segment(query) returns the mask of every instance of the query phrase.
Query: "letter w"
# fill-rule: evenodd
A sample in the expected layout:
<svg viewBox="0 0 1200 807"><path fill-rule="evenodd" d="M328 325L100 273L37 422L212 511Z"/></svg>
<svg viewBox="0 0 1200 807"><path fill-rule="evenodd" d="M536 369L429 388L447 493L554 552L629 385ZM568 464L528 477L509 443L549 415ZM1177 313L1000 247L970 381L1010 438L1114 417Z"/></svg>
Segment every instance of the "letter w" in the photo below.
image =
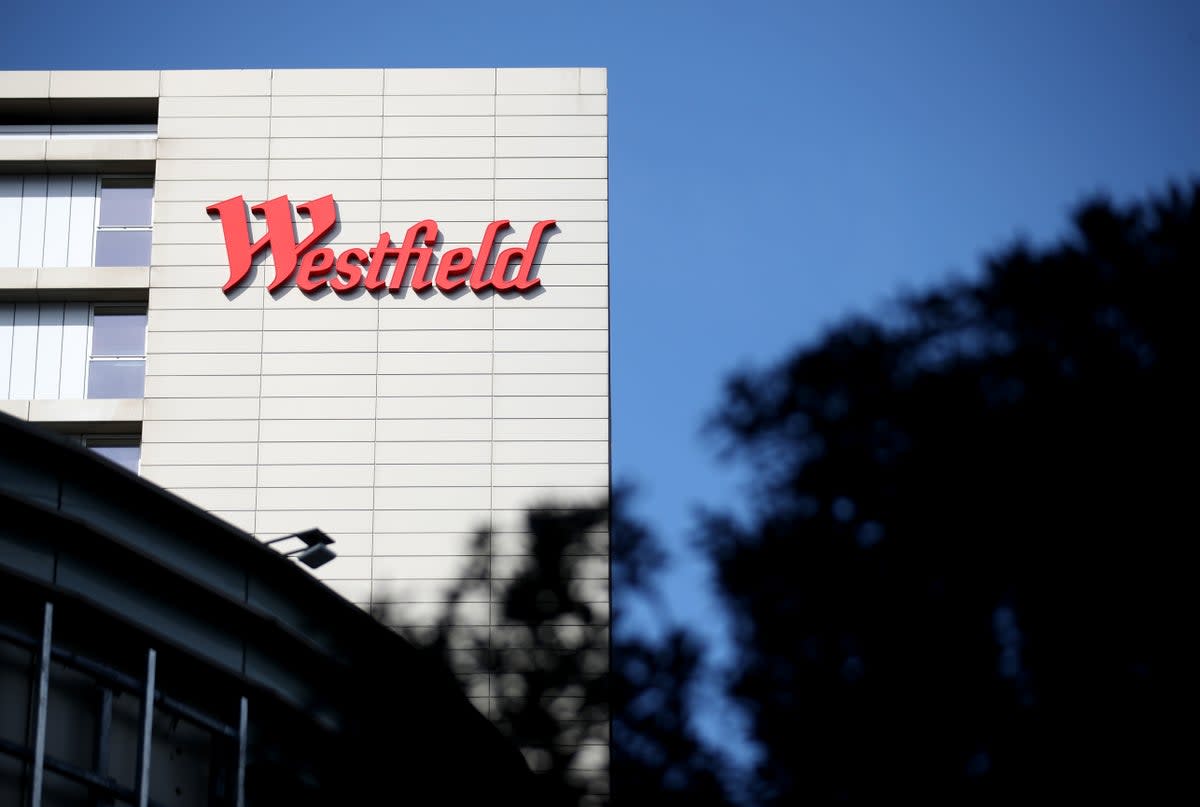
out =
<svg viewBox="0 0 1200 807"><path fill-rule="evenodd" d="M221 220L230 269L229 278L222 290L227 293L241 283L249 272L254 256L265 248L270 247L275 267L275 277L267 288L272 292L293 274L300 256L330 230L336 222L336 205L330 194L297 206L298 213L309 215L313 226L312 233L297 245L291 213L291 207L288 197L284 195L254 206L251 210L264 216L267 228L265 234L256 242L251 242L244 197L237 196L209 206L206 212L218 214Z"/></svg>

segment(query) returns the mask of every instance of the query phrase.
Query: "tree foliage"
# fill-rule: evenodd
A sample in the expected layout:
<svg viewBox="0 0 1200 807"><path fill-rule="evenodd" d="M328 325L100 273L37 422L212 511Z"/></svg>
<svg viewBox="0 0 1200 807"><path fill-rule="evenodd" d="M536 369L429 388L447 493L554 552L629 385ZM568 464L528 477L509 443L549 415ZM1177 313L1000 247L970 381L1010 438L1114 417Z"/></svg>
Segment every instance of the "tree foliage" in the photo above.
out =
<svg viewBox="0 0 1200 807"><path fill-rule="evenodd" d="M809 801L1012 801L1037 796L1161 801L1185 788L1183 685L1192 603L1185 574L1191 519L1186 488L1191 439L1185 345L1192 272L1200 265L1200 184L1123 210L1099 201L1078 211L1074 235L1051 249L1016 247L988 262L981 276L907 296L884 316L849 320L775 366L733 376L711 425L730 461L745 464L753 481L748 518L712 513L702 523L702 545L714 560L720 596L733 618L737 664L729 689L746 713L761 759L737 801L769 805ZM528 515L529 553L519 567L497 575L490 534L479 534L475 564L458 584L431 647L461 674L539 773L528 804L606 803L605 777L578 775L590 750L612 738L612 794L616 804L730 805L728 757L698 738L692 720L704 649L688 630L668 628L659 641L623 630L610 637L602 561L611 535L613 622L622 624L624 602L651 592L665 559L649 529L629 518L623 493L611 504L573 510L547 508ZM498 603L486 626L473 626L460 610L477 601Z"/></svg>
<svg viewBox="0 0 1200 807"><path fill-rule="evenodd" d="M1013 799L1035 793L1058 796L1160 797L1183 782L1181 676L1192 602L1184 576L1192 515L1185 489L1192 419L1185 348L1192 273L1200 266L1200 184L1124 210L1100 201L1080 209L1071 239L1041 252L1019 245L989 262L981 277L910 296L884 317L848 321L770 369L740 373L729 382L713 426L729 458L750 468L755 490L750 519L710 515L703 538L718 570L720 594L734 616L739 665L731 690L748 713L763 758L756 773L761 801Z"/></svg>
<svg viewBox="0 0 1200 807"><path fill-rule="evenodd" d="M693 720L699 698L697 689L706 677L703 643L686 628L666 625L661 637L651 638L623 626L629 603L637 596L655 604L656 578L666 564L666 557L652 532L628 513L629 489L622 489L614 499L613 556L614 622L618 630L613 645L612 695L613 699L613 795L615 804L654 804L660 807L714 807L731 804L729 789L733 772L730 760L698 735Z"/></svg>

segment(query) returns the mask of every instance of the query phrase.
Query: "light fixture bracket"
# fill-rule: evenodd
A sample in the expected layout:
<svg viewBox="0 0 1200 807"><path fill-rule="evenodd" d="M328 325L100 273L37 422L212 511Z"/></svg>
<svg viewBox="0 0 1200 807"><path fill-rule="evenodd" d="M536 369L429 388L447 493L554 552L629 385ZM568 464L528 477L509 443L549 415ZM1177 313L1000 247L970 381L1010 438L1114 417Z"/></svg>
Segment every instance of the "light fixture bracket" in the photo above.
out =
<svg viewBox="0 0 1200 807"><path fill-rule="evenodd" d="M328 546L336 541L317 527L299 532L290 534L263 542L270 545L291 539L296 539L303 542L304 546L280 553L285 557L292 558L312 569L316 569L334 559L337 554Z"/></svg>

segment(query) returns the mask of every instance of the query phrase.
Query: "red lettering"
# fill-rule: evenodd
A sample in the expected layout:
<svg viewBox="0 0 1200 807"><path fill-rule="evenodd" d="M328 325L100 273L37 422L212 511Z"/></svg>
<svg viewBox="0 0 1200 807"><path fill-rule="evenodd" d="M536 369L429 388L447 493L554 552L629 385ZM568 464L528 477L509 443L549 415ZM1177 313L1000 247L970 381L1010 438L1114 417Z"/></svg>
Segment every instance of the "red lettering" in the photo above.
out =
<svg viewBox="0 0 1200 807"><path fill-rule="evenodd" d="M227 293L241 283L249 273L254 256L267 247L271 250L276 272L268 288L273 291L294 273L299 256L328 232L336 222L336 205L330 194L297 206L297 212L308 214L313 226L312 233L297 245L288 197L284 195L254 206L251 212L263 214L266 221L266 232L258 241L251 243L244 198L237 196L209 206L206 212L220 216L231 274L222 289Z"/></svg>
<svg viewBox="0 0 1200 807"><path fill-rule="evenodd" d="M526 246L509 248L501 252L496 260L491 279L495 288L502 291L515 288L519 291L526 291L540 284L540 277L532 276L534 258L544 232L555 225L555 220L546 220L535 223ZM511 280L507 278L508 267L515 259L519 259L518 271Z"/></svg>
<svg viewBox="0 0 1200 807"><path fill-rule="evenodd" d="M276 272L266 289L274 291L296 274L296 287L310 295L326 285L340 295L361 286L372 292L385 288L394 293L402 289L407 279L413 291L422 292L434 286L447 293L467 285L477 292L487 289L527 291L542 283L536 275L536 256L547 230L555 227L555 220L540 220L533 226L526 245L503 249L492 264L492 255L500 234L511 227L509 220L496 220L487 225L477 253L467 246L450 249L435 263L434 247L439 237L439 225L432 219L424 219L407 229L402 245L393 246L389 232L381 233L375 247L368 250L352 247L336 255L330 247L314 247L336 225L336 204L330 194L296 206L296 210L310 220L313 231L297 243L289 199L286 194L250 207L250 211L265 218L266 232L252 243L244 197L238 196L207 206L207 211L220 217L230 270L229 277L222 290L228 293L246 280L256 255L270 248ZM395 269L388 278L388 260L396 259Z"/></svg>
<svg viewBox="0 0 1200 807"><path fill-rule="evenodd" d="M359 248L350 248L342 253L338 258L336 268L336 276L328 282L335 293L345 293L356 288L363 278L362 267L368 259L366 252Z"/></svg>
<svg viewBox="0 0 1200 807"><path fill-rule="evenodd" d="M473 255L470 248L463 247L447 251L439 261L436 279L437 288L443 292L449 292L465 284L468 279L464 276L471 270Z"/></svg>
<svg viewBox="0 0 1200 807"><path fill-rule="evenodd" d="M328 278L315 279L331 271L336 262L333 250L325 247L307 251L302 258L299 272L297 277L296 286L306 293L312 293L328 282Z"/></svg>
<svg viewBox="0 0 1200 807"><path fill-rule="evenodd" d="M390 291L397 291L403 283L407 272L408 263L415 259L412 284L414 289L427 288L430 283L426 277L432 257L432 246L436 241L438 234L438 227L435 221L426 219L408 228L389 286ZM414 246L421 231L425 233L425 247ZM424 285L418 286L418 281Z"/></svg>
<svg viewBox="0 0 1200 807"><path fill-rule="evenodd" d="M499 232L509 228L510 224L508 220L497 220L488 225L470 276L470 287L476 291L481 291L491 285L491 278L484 276L496 238Z"/></svg>
<svg viewBox="0 0 1200 807"><path fill-rule="evenodd" d="M400 249L392 246L389 231L380 234L376 247L370 250L370 263L367 276L364 284L368 291L374 291L385 286L387 282L384 278L384 264L388 257L398 257Z"/></svg>

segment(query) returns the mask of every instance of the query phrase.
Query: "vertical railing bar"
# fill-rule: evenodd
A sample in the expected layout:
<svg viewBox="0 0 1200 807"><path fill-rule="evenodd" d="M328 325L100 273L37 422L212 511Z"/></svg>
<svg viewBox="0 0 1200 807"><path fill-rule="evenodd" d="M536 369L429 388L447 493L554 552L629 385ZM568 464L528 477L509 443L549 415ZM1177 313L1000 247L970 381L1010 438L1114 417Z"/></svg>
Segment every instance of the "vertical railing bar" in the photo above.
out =
<svg viewBox="0 0 1200 807"><path fill-rule="evenodd" d="M245 782L248 727L248 697L242 696L240 700L240 713L238 737L238 753L235 798L236 807L244 807L245 797Z"/></svg>
<svg viewBox="0 0 1200 807"><path fill-rule="evenodd" d="M141 728L138 747L137 789L138 807L149 807L150 775L150 762L155 692L156 653L152 647L147 653L147 670L141 710Z"/></svg>
<svg viewBox="0 0 1200 807"><path fill-rule="evenodd" d="M109 775L110 755L110 742L112 719L113 697L113 690L104 686L100 691L99 713L96 732L94 753L95 763L95 772L104 778ZM104 795L98 793L93 803L97 805L103 805L112 804L112 800Z"/></svg>
<svg viewBox="0 0 1200 807"><path fill-rule="evenodd" d="M41 807L44 783L45 744L48 706L48 693L52 638L53 604L47 601L44 606L43 628L38 669L38 681L34 731L34 746L32 784L30 799L31 807Z"/></svg>

